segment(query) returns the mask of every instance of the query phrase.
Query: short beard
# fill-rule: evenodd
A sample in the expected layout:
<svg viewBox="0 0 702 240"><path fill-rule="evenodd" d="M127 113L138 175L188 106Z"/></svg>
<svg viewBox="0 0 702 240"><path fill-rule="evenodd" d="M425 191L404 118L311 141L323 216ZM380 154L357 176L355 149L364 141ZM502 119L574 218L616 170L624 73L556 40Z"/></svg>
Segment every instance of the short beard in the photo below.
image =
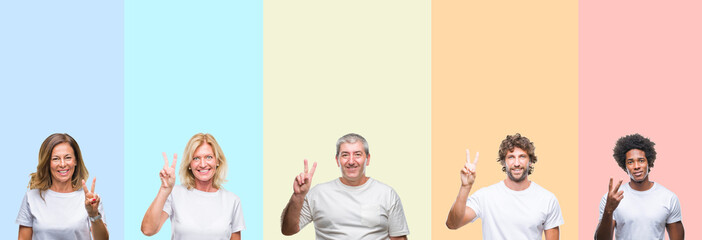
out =
<svg viewBox="0 0 702 240"><path fill-rule="evenodd" d="M510 180L511 180L515 182L521 182L525 180L527 178L528 174L529 166L529 161L526 166L522 172L522 176L519 178L514 177L511 172L510 169L507 169L507 174Z"/></svg>

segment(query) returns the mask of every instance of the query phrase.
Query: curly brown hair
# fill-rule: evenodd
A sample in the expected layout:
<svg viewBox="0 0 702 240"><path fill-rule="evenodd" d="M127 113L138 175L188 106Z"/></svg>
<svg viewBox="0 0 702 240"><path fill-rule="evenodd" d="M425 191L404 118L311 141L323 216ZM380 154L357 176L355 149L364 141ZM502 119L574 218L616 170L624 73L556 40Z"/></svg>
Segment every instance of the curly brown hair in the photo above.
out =
<svg viewBox="0 0 702 240"><path fill-rule="evenodd" d="M505 161L506 156L508 153L513 151L515 147L519 148L528 153L530 164L529 163L528 175L532 174L534 170L534 165L537 161L537 157L535 154L535 147L533 143L528 138L521 136L518 132L514 135L509 135L501 142L500 147L498 154L499 158L496 160L503 166L501 171L506 172Z"/></svg>

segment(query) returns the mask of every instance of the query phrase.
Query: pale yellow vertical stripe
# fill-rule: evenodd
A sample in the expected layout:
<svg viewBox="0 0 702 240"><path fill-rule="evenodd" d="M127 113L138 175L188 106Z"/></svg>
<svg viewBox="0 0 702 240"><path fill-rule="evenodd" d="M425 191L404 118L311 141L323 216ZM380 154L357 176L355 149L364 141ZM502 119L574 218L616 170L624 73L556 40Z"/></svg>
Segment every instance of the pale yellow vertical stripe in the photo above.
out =
<svg viewBox="0 0 702 240"><path fill-rule="evenodd" d="M318 168L313 180L314 184L328 181L341 176L334 158L336 140L346 133L355 132L364 136L370 142L371 161L367 174L393 187L401 197L409 225L411 239L430 239L430 22L430 1L264 1L264 124L264 193L264 239L276 240L283 239L280 229L280 215L292 192L293 178L303 170L303 158L318 162ZM296 235L284 239L314 239L314 227L310 224Z"/></svg>
<svg viewBox="0 0 702 240"><path fill-rule="evenodd" d="M473 153L480 151L476 182L471 193L504 179L505 175L496 161L500 142L508 134L519 132L534 142L538 159L534 172L529 178L555 194L559 201L565 222L561 227L561 239L578 239L578 16L577 1L438 1L432 3L432 239L481 239L481 220L471 223L456 231L448 230L445 224L447 214L457 194L460 185L459 172L465 162L465 147Z"/></svg>

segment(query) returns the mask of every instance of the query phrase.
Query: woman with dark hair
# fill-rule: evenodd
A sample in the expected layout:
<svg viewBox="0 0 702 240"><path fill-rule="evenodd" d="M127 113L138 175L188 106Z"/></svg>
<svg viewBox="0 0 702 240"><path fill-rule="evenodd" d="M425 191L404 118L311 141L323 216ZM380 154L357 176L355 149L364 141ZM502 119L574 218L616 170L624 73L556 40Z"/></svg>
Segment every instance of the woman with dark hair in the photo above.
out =
<svg viewBox="0 0 702 240"><path fill-rule="evenodd" d="M92 187L89 192L84 182L89 175L84 163L79 146L75 140L68 134L55 133L46 138L40 148L38 161L37 172L30 174L29 191L25 194L16 221L19 226L19 239L67 239L90 240L92 235L92 239L110 239L104 220L104 212L99 195L94 192L95 186L95 177L93 180Z"/></svg>

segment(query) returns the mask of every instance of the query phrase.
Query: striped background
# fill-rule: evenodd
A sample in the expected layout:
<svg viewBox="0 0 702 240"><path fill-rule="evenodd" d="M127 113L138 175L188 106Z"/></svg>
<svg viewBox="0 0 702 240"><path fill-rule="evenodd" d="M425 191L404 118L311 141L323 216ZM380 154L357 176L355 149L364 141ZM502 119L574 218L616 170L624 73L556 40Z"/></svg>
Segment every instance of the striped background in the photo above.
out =
<svg viewBox="0 0 702 240"><path fill-rule="evenodd" d="M74 1L57 3L0 2L0 76L5 94L0 95L2 117L0 146L11 169L1 176L11 191L2 200L3 232L17 232L14 220L30 173L35 171L38 148L45 137L54 132L71 133L80 144L92 176L99 178L96 189L103 197L112 239L145 239L139 230L142 216L155 195L159 183L157 173L162 165L161 151L181 154L189 137L198 132L210 132L218 139L230 163L226 188L242 197L247 228L243 233L244 239L280 239L279 216L291 192L292 178L302 170L302 159L319 162L314 182L321 183L340 176L333 158L335 139L348 132L359 132L370 141L372 159L367 174L394 187L402 198L413 239L466 239L481 238L479 222L451 232L443 223L459 186L458 172L465 159L464 148L482 152L477 187L486 186L505 178L495 160L500 139L519 131L536 143L539 162L531 178L558 196L566 223L560 227L562 239L591 239L597 223L597 206L610 177L627 178L611 159L611 149L618 136L639 132L655 140L659 156L650 178L674 191L680 197L688 239L702 237L693 227L702 223L695 189L697 136L701 135L698 90L701 86L702 36L699 30L701 4L690 0L661 3L599 1L393 1L233 1L182 2L126 0L113 2ZM315 232L309 226L299 234L285 239L311 239ZM154 239L169 239L171 226L167 223Z"/></svg>

